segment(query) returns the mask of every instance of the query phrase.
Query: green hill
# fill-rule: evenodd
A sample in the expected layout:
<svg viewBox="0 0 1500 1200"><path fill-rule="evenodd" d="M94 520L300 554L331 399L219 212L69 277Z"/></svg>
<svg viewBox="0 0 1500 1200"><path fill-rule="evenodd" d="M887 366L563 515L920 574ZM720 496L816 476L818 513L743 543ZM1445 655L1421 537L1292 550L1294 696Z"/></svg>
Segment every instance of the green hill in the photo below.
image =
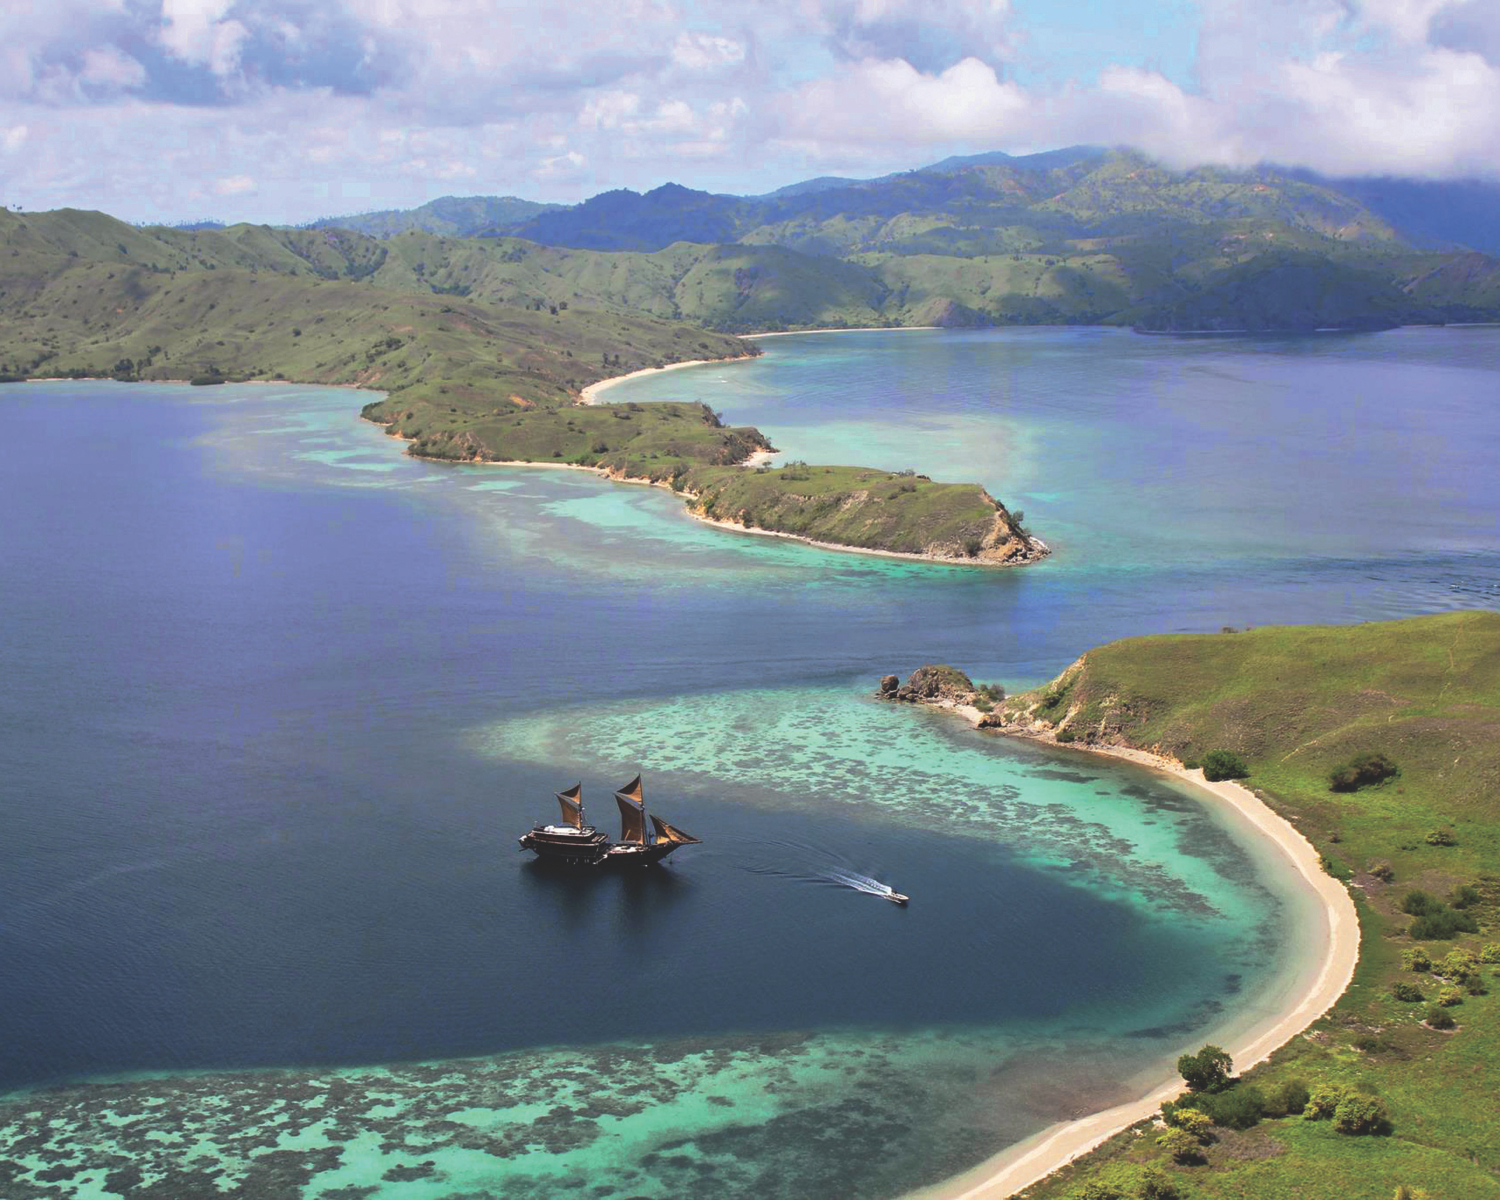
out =
<svg viewBox="0 0 1500 1200"><path fill-rule="evenodd" d="M685 323L686 310L713 308L742 326L809 322L823 315L866 314L876 287L867 271L834 265L814 277L805 258L780 248L676 246L646 257L552 250L509 239L451 239L415 231L382 241L341 230L282 230L244 225L218 230L135 229L102 214L66 210L32 217L0 212L0 379L58 376L193 381L281 379L379 389L385 396L364 406L363 415L411 442L414 454L453 461L569 463L671 484L701 510L744 525L840 545L983 562L1021 561L1046 552L1011 529L1006 511L979 487L920 479L888 483L876 468L820 468L820 488L797 489L786 472L749 472L736 466L769 444L757 429L728 427L701 405L576 405L582 388L600 379L668 363L757 355L755 346Z"/></svg>
<svg viewBox="0 0 1500 1200"><path fill-rule="evenodd" d="M1030 1197L1139 1196L1144 1166L1155 1163L1182 1198L1336 1196L1350 1200L1389 1200L1398 1186L1427 1189L1432 1197L1500 1197L1500 1095L1493 1068L1500 1049L1500 983L1493 958L1462 980L1441 963L1451 952L1500 943L1500 613L1468 612L1341 628L1305 627L1131 639L1092 650L1047 687L1007 702L1007 719L1066 730L1077 744L1129 745L1191 762L1223 749L1243 758L1251 785L1314 842L1334 875L1349 881L1361 918L1361 961L1351 988L1331 1012L1237 1087L1270 1095L1280 1083L1300 1078L1315 1091L1331 1083L1378 1098L1389 1112L1389 1130L1380 1136L1351 1136L1299 1116L1266 1117L1240 1131L1220 1126L1198 1165L1178 1165L1148 1136L1120 1135L1094 1154L1023 1194ZM1473 930L1435 939L1411 914L1413 889L1469 921ZM1373 769L1358 790L1334 790L1340 768L1372 754L1385 757L1395 774ZM1423 1024L1433 1001L1450 987L1456 1030L1446 1033ZM1438 967L1416 971L1402 964L1406 951L1423 951ZM1358 777L1345 770L1342 787Z"/></svg>

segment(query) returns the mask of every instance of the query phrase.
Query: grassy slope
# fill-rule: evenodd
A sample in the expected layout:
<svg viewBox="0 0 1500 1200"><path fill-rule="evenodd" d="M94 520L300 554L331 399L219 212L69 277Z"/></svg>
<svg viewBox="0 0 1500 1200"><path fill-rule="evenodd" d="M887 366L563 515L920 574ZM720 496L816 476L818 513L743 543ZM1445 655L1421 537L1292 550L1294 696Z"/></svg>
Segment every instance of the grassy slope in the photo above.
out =
<svg viewBox="0 0 1500 1200"><path fill-rule="evenodd" d="M733 337L640 313L645 294L735 294L750 325L777 312L797 320L819 312L790 309L806 261L779 248L677 246L653 255L604 255L551 250L501 238L470 242L414 232L383 243L338 231L281 231L243 225L220 231L138 230L100 214L69 212L26 217L0 212L0 375L78 375L173 381L208 375L355 385L387 392L363 413L413 443L416 454L458 461L557 461L599 466L619 475L677 481L686 491L734 492L737 514L761 527L864 548L947 551L964 558L969 541L993 542L1000 510L977 485L920 484L919 502L875 507L859 522L820 495L771 494L769 478L757 477L758 494L744 495L735 465L769 444L756 429L728 428L698 404L575 406L579 389L602 378L689 359L737 357L759 351Z"/></svg>
<svg viewBox="0 0 1500 1200"><path fill-rule="evenodd" d="M1389 1137L1354 1138L1337 1135L1326 1121L1270 1120L1208 1148L1208 1166L1167 1167L1184 1197L1328 1197L1388 1200L1398 1184L1428 1188L1434 1197L1500 1197L1500 995L1469 996L1454 1012L1461 1026L1455 1034L1434 1033L1418 1024L1425 1006L1391 1000L1391 983L1406 978L1435 993L1431 979L1399 967L1409 919L1395 905L1414 886L1444 897L1458 883L1477 883L1485 900L1475 912L1482 934L1424 944L1435 957L1500 939L1500 615L1481 611L1339 628L1273 628L1221 635L1179 635L1125 640L1092 651L1047 689L1011 700L1006 708L1018 712L1062 691L1050 713L1079 737L1152 749L1187 760L1221 747L1241 753L1252 768L1249 782L1318 846L1340 876L1351 876L1362 925L1361 963L1352 986L1330 1015L1252 1074L1257 1083L1291 1078L1359 1084L1385 1098L1395 1129ZM1074 1196L1089 1179L1131 1178L1141 1160L1160 1157L1152 1139L1124 1134L1084 1161L1025 1193L1035 1198ZM1347 795L1330 792L1326 776L1335 765L1363 751L1384 751L1402 767L1397 780ZM1429 846L1424 837L1439 827L1455 832L1456 846ZM1382 860L1395 870L1390 886L1366 872ZM1496 968L1488 967L1485 980L1496 988Z"/></svg>
<svg viewBox="0 0 1500 1200"><path fill-rule="evenodd" d="M936 483L926 478L858 468L791 464L778 470L694 470L687 475L686 485L698 494L697 509L708 517L861 548L997 562L1029 557L1033 549L1008 512L979 485Z"/></svg>

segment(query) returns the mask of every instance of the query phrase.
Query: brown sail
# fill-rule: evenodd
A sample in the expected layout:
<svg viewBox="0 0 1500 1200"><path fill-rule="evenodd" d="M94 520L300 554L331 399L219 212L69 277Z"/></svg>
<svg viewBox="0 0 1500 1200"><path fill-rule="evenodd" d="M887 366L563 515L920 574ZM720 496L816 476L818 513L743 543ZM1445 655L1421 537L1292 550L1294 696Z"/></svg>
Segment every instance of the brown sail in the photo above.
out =
<svg viewBox="0 0 1500 1200"><path fill-rule="evenodd" d="M630 783L617 790L617 795L624 795L639 805L644 804L642 777L639 773Z"/></svg>
<svg viewBox="0 0 1500 1200"><path fill-rule="evenodd" d="M621 844L643 845L645 841L645 812L642 803L625 792L616 792L615 797L620 810L622 826ZM635 783L639 792L639 776Z"/></svg>
<svg viewBox="0 0 1500 1200"><path fill-rule="evenodd" d="M583 825L583 808L581 798L581 782L570 789L555 794L561 806L563 822L580 830Z"/></svg>
<svg viewBox="0 0 1500 1200"><path fill-rule="evenodd" d="M687 834L659 818L655 814L651 814L650 819L655 830L658 840L681 844L699 844L701 840Z"/></svg>

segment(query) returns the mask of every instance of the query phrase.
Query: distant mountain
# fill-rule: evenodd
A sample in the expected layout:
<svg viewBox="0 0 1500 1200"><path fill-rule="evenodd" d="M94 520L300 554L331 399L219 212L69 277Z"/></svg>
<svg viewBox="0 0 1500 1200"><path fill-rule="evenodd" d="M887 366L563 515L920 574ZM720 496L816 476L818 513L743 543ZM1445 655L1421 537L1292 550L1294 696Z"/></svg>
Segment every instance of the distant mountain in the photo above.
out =
<svg viewBox="0 0 1500 1200"><path fill-rule="evenodd" d="M411 230L461 237L471 236L523 222L560 206L509 197L480 196L468 197L447 196L410 210L387 210L319 219L310 224L309 228L339 228L383 238Z"/></svg>
<svg viewBox="0 0 1500 1200"><path fill-rule="evenodd" d="M1303 175L1355 199L1395 228L1405 240L1422 249L1448 249L1462 247L1500 255L1500 183L1480 180L1424 181L1393 178L1361 178L1327 179L1307 173Z"/></svg>
<svg viewBox="0 0 1500 1200"><path fill-rule="evenodd" d="M1404 227L1329 181L1270 168L1173 171L1134 152L1080 147L1023 158L997 154L951 159L917 170L859 182L830 176L759 197L722 195L669 184L643 194L620 188L567 207L492 198L447 198L406 214L366 214L374 233L351 230L349 218L300 229L246 225L199 231L130 227L98 213L0 214L9 261L0 288L20 303L36 281L81 260L136 280L171 272L238 271L330 282L360 282L396 294L453 298L551 316L587 312L677 320L728 332L857 325L1127 324L1153 330L1371 329L1416 322L1493 320L1500 315L1500 260L1468 249L1432 248L1411 222L1434 216L1419 204L1400 209L1392 198L1445 195L1387 189L1374 196Z"/></svg>
<svg viewBox="0 0 1500 1200"><path fill-rule="evenodd" d="M843 257L859 254L937 254L966 257L1033 251L1069 252L1081 240L1174 236L1191 240L1214 223L1246 220L1340 242L1401 244L1396 230L1357 200L1322 183L1269 169L1235 172L1211 167L1176 173L1135 152L1077 147L1023 157L996 153L947 159L925 168L863 181L821 178L756 197L716 195L669 184L644 194L618 189L569 208L558 208L507 228L507 232L544 244L584 249L655 251L679 241L774 244L816 255Z"/></svg>

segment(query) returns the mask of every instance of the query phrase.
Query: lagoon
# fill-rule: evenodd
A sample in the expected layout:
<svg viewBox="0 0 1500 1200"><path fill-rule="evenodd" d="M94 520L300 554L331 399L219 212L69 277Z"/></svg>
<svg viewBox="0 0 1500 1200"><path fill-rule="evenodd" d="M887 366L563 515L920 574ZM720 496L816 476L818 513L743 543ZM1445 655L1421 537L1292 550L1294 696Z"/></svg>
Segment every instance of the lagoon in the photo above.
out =
<svg viewBox="0 0 1500 1200"><path fill-rule="evenodd" d="M105 1176L74 1131L120 1129L104 1147L197 1188L213 1170L270 1194L546 1195L576 1183L597 1195L891 1195L956 1172L1054 1119L1119 1097L1194 1038L1273 1008L1295 974L1304 898L1254 840L1195 796L1140 770L1019 746L867 698L877 676L939 659L1014 688L1043 680L1093 643L1135 633L1493 606L1500 584L1495 459L1500 332L1415 330L1340 339L1150 340L1112 331L1022 330L778 337L758 361L683 370L619 385L609 400L700 399L767 432L788 457L862 462L984 482L1058 552L1040 567L995 572L881 560L712 530L686 518L676 497L571 473L417 463L357 416L350 392L301 388L38 384L0 387L18 454L0 480L10 520L0 532L0 757L6 866L0 944L13 968L0 985L0 1086L22 1090L0 1140L0 1170L34 1188L49 1165ZM664 816L705 839L652 878L557 880L515 854L513 838L580 776L602 824L609 789L640 768ZM877 875L915 897L904 911L830 882L840 869ZM151 1111L169 1112L203 1150L198 1164L148 1138ZM58 1122L47 1146L15 1144L39 1110Z"/></svg>

